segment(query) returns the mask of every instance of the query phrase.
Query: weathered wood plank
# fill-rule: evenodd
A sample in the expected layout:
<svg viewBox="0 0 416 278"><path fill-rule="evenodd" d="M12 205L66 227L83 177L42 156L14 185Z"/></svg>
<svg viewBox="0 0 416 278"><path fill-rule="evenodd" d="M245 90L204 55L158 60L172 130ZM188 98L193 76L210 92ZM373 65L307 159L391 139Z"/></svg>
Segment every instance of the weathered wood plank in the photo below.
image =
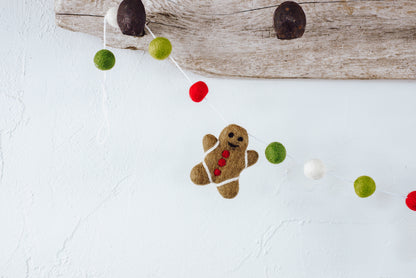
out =
<svg viewBox="0 0 416 278"><path fill-rule="evenodd" d="M320 0L299 2L305 12L307 19L306 31L302 38L291 40L278 40L273 29L273 12L281 2L266 0L251 1L243 0L213 0L209 1L185 0L157 0L143 2L146 8L148 24L155 34L169 38L173 45L173 54L178 63L186 69L207 75L231 77L278 78L376 79L416 79L416 0L358 0L352 1ZM74 31L87 33L95 36L102 37L103 16L108 9L117 5L122 0L55 0L56 19L58 26ZM109 26L107 36L108 44L113 47L145 50L151 39L150 34L138 39L123 35L115 28Z"/></svg>

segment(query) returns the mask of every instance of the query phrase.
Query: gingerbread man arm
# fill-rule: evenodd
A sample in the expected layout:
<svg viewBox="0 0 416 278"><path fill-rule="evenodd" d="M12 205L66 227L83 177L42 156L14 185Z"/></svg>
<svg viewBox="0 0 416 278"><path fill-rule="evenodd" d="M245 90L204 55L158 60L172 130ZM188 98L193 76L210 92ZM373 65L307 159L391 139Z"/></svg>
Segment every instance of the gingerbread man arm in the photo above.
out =
<svg viewBox="0 0 416 278"><path fill-rule="evenodd" d="M248 163L247 167L249 167L253 165L257 162L259 156L257 152L253 150L248 150L247 153L247 157Z"/></svg>
<svg viewBox="0 0 416 278"><path fill-rule="evenodd" d="M216 144L218 140L214 135L208 134L203 137L203 146L204 152L205 152L211 148Z"/></svg>

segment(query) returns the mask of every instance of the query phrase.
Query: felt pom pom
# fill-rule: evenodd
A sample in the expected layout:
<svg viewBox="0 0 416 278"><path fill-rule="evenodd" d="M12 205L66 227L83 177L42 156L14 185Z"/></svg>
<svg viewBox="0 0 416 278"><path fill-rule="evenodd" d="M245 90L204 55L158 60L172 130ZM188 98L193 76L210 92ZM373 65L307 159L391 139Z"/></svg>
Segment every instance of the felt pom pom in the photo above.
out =
<svg viewBox="0 0 416 278"><path fill-rule="evenodd" d="M117 17L118 7L116 6L117 7L113 7L108 10L105 16L105 18L108 24L115 28L119 28L117 21Z"/></svg>
<svg viewBox="0 0 416 278"><path fill-rule="evenodd" d="M265 155L268 161L274 164L278 164L284 161L286 157L286 150L284 146L281 143L277 142L271 142L267 147L265 151Z"/></svg>
<svg viewBox="0 0 416 278"><path fill-rule="evenodd" d="M170 42L167 38L161 37L157 37L151 41L149 45L148 50L151 56L156 59L161 60L168 58L172 50L172 46Z"/></svg>
<svg viewBox="0 0 416 278"><path fill-rule="evenodd" d="M118 8L117 17L117 22L119 27L123 34L127 35L136 36L142 36L145 34L144 30L145 26L146 16L145 10L143 4L140 0L123 0L120 4Z"/></svg>
<svg viewBox="0 0 416 278"><path fill-rule="evenodd" d="M203 81L199 81L195 83L190 87L189 92L190 98L195 102L201 102L205 97L208 93L208 86Z"/></svg>
<svg viewBox="0 0 416 278"><path fill-rule="evenodd" d="M313 159L308 161L304 164L304 174L307 178L315 180L321 179L325 174L325 166L321 160L317 159Z"/></svg>
<svg viewBox="0 0 416 278"><path fill-rule="evenodd" d="M357 178L354 183L354 188L356 193L359 197L364 198L371 196L375 191L376 190L376 186L375 182L371 177L367 176L362 176L358 178Z"/></svg>
<svg viewBox="0 0 416 278"><path fill-rule="evenodd" d="M105 70L110 70L115 64L115 58L114 54L110 51L106 49L102 49L95 54L94 59L95 66L99 69L104 71Z"/></svg>
<svg viewBox="0 0 416 278"><path fill-rule="evenodd" d="M416 211L416 191L412 191L414 192L411 192L407 195L406 202L407 207L411 210Z"/></svg>

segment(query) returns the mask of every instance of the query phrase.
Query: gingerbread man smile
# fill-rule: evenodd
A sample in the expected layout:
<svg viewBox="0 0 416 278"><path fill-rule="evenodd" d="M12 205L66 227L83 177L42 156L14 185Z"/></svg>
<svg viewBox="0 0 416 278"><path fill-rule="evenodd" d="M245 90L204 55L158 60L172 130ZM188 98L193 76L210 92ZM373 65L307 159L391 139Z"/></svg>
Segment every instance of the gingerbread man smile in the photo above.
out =
<svg viewBox="0 0 416 278"><path fill-rule="evenodd" d="M240 146L236 145L235 145L229 142L228 141L228 145L233 148L236 148Z"/></svg>

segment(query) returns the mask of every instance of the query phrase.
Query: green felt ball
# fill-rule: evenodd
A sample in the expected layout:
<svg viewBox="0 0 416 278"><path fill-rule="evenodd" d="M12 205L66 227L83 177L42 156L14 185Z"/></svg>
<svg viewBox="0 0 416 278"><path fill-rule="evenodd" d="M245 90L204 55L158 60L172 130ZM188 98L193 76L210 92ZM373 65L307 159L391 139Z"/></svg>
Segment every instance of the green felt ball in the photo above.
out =
<svg viewBox="0 0 416 278"><path fill-rule="evenodd" d="M268 161L274 164L278 164L284 161L286 157L286 150L284 146L281 143L277 142L271 142L267 147L265 151L265 155Z"/></svg>
<svg viewBox="0 0 416 278"><path fill-rule="evenodd" d="M95 54L94 59L95 66L99 69L104 71L105 70L110 70L115 64L115 58L114 54L110 51L106 49L102 49Z"/></svg>
<svg viewBox="0 0 416 278"><path fill-rule="evenodd" d="M359 197L364 198L371 196L375 191L376 190L376 186L375 182L371 177L367 176L362 176L358 178L357 178L354 183L354 188L356 193Z"/></svg>
<svg viewBox="0 0 416 278"><path fill-rule="evenodd" d="M170 54L172 50L172 46L170 42L167 38L162 37L158 37L154 39L153 39L149 45L148 51L152 57L159 60L163 60L169 57Z"/></svg>

